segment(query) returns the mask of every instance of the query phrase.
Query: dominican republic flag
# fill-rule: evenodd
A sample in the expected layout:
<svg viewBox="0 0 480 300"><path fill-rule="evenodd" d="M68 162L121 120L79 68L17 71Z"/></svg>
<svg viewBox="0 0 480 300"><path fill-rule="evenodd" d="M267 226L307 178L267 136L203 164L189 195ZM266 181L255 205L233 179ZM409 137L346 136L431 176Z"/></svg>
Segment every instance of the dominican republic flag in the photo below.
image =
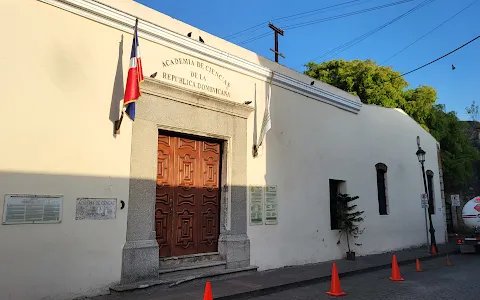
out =
<svg viewBox="0 0 480 300"><path fill-rule="evenodd" d="M135 116L135 101L140 97L140 92L139 83L143 81L144 79L141 60L140 54L140 50L138 38L138 20L137 18L134 30L134 35L132 44L132 48L130 60L130 64L124 96L124 105L125 111L128 117L134 122Z"/></svg>

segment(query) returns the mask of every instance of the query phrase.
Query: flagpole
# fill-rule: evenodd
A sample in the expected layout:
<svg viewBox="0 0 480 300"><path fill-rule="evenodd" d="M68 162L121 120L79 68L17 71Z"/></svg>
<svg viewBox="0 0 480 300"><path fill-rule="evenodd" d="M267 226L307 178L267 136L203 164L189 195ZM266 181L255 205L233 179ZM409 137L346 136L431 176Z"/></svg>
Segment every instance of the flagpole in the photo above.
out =
<svg viewBox="0 0 480 300"><path fill-rule="evenodd" d="M253 146L252 151L253 157L256 157L258 155L257 138L257 111L256 92L256 82L254 85L254 123L253 142Z"/></svg>
<svg viewBox="0 0 480 300"><path fill-rule="evenodd" d="M123 119L124 115L124 111L122 108L122 112L120 117L119 120L115 121L114 124L114 129L116 135L120 134L120 129ZM135 48L136 50L137 45L136 40L136 36L135 36L137 31L138 25L138 18L136 18L134 29L134 34Z"/></svg>

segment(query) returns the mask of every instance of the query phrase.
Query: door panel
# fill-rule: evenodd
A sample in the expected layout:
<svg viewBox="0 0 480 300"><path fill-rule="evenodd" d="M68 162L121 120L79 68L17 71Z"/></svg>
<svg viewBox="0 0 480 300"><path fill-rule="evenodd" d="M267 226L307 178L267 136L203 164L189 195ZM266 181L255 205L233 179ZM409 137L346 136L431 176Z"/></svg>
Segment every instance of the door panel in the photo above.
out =
<svg viewBox="0 0 480 300"><path fill-rule="evenodd" d="M177 145L175 150L176 164L175 176L176 178L176 184L174 198L174 233L173 231L174 242L172 252L172 256L178 256L190 254L195 254L197 249L197 242L196 235L198 212L197 214L198 198L196 188L198 180L199 167L198 160L198 141L190 140L183 138L176 138Z"/></svg>
<svg viewBox="0 0 480 300"><path fill-rule="evenodd" d="M199 253L209 252L213 252L217 251L218 238L219 234L219 210L220 198L219 183L220 161L220 145L206 142L201 142L201 153L202 165L200 186L198 190L199 199L201 199L199 207L200 224L199 241Z"/></svg>
<svg viewBox="0 0 480 300"><path fill-rule="evenodd" d="M155 219L157 238L160 249L159 256L179 256L191 254L210 252L216 252L218 247L220 200L220 144L216 143L190 139L182 137L171 137L160 134L158 147L157 196L155 211Z"/></svg>
<svg viewBox="0 0 480 300"><path fill-rule="evenodd" d="M159 135L158 140L158 150L157 171L156 192L155 215L155 223L156 237L159 247L159 256L171 256L171 237L173 216L172 205L174 191L173 168L173 160L174 140L172 137Z"/></svg>

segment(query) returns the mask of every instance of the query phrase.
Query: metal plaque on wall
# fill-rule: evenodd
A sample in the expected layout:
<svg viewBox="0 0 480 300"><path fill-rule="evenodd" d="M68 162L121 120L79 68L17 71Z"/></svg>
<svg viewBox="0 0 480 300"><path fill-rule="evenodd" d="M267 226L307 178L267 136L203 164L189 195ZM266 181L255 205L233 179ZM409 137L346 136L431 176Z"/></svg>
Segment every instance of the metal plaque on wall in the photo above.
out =
<svg viewBox="0 0 480 300"><path fill-rule="evenodd" d="M278 212L277 191L277 186L275 185L270 185L265 187L265 224L268 225L274 225L278 223Z"/></svg>
<svg viewBox="0 0 480 300"><path fill-rule="evenodd" d="M262 225L263 223L263 216L264 196L263 187L259 186L251 186L250 189L250 225Z"/></svg>
<svg viewBox="0 0 480 300"><path fill-rule="evenodd" d="M116 218L117 200L116 198L77 198L76 209L76 220L103 220L114 219Z"/></svg>
<svg viewBox="0 0 480 300"><path fill-rule="evenodd" d="M3 224L30 224L61 223L63 196L59 195L36 195L14 194L5 195L3 218Z"/></svg>

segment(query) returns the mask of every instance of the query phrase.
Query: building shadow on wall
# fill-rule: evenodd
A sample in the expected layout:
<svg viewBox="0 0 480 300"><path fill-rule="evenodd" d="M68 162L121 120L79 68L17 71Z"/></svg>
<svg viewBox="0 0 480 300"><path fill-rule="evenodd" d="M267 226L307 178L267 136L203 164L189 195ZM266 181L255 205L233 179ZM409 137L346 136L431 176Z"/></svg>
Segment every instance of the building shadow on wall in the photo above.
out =
<svg viewBox="0 0 480 300"><path fill-rule="evenodd" d="M173 185L166 185L153 180L110 176L87 176L68 174L52 174L5 172L0 171L0 215L4 214L5 195L16 195L63 196L63 205L59 227L66 223L70 226L74 225L78 227L79 236L71 236L72 240L83 238L86 233L82 231L82 226L86 230L100 221L89 220L90 224L76 220L77 204L77 198L111 198L117 200L115 218L101 221L115 223L123 219L127 225L127 214L132 213L142 219L151 219L142 221L153 225L153 229L142 226L134 227L133 231L144 230L143 235L148 236L155 230L162 256L178 255L197 253L217 252L218 240L224 221L222 215L226 210L222 210L222 191L219 187L193 187ZM246 195L247 186L230 186L233 193L240 195ZM128 194L130 186L143 188L144 194L134 196ZM0 225L0 231L12 229L18 226L39 226L34 224L18 225ZM92 245L87 245L85 249L78 249L87 256ZM123 236L126 228L120 227L122 232L115 232L113 236ZM45 229L45 234L58 234L50 229ZM120 246L117 239L116 246L120 252L123 247L123 242ZM186 233L177 239L174 235L179 233ZM72 260L75 260L78 253L72 253ZM98 239L105 238L99 235Z"/></svg>
<svg viewBox="0 0 480 300"><path fill-rule="evenodd" d="M119 119L121 110L120 105L123 99L124 95L123 57L123 33L119 43L118 52L117 65L114 82L111 99L110 116L109 118L112 123L112 133L114 137L116 137L115 130L115 122Z"/></svg>
<svg viewBox="0 0 480 300"><path fill-rule="evenodd" d="M5 194L53 195L63 195L61 222L44 226L40 224L4 225L0 224L0 234L10 246L3 250L0 264L5 264L8 260L7 269L18 270L10 274L4 286L17 286L18 280L24 276L21 270L26 260L32 274L37 274L34 280L41 291L38 296L42 298L50 296L42 278L46 276L52 280L53 284L48 283L48 289L61 290L64 284L63 277L75 274L75 278L91 278L91 286L101 276L107 276L101 280L117 280L116 276L100 272L96 278L91 272L98 272L99 266L107 273L113 269L120 270L122 262L120 258L125 242L127 226L132 226L131 231L136 231L142 236L148 236L154 231L162 255L167 256L189 253L216 252L218 245L218 237L220 233L220 192L219 188L187 188L175 186L162 190L156 181L123 177L60 174L24 173L0 171L0 215L4 215ZM115 198L117 202L115 218L104 220L76 220L77 198ZM142 186L148 190L148 196L141 195L141 203L129 199L129 185ZM16 230L26 230L21 233L35 232L41 235L43 240L33 239L10 239L20 233ZM132 213L142 219L150 219L150 221L138 220L127 225L127 215ZM246 186L231 186L232 192L246 194ZM75 249L61 247L56 243L44 242L60 238L62 245L75 245ZM33 254L37 252L40 247L51 254L36 258ZM170 195L178 195L174 202L169 199ZM44 265L53 266L45 273ZM152 227L139 225L139 223L152 224ZM179 232L183 235L177 239L174 234ZM29 243L30 251L24 248L25 243ZM176 223L170 222L176 214ZM140 296L147 290L139 291ZM15 253L21 248L25 250ZM15 256L15 260L10 259Z"/></svg>

